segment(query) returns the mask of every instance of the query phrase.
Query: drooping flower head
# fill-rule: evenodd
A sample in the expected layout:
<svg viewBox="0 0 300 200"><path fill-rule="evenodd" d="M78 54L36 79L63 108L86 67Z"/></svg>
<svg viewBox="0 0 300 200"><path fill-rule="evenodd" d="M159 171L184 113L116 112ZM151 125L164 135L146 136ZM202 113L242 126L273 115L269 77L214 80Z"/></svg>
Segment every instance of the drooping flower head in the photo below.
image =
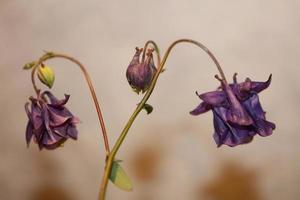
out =
<svg viewBox="0 0 300 200"><path fill-rule="evenodd" d="M206 112L212 109L213 115L215 132L213 137L217 145L220 146L223 144L233 147L237 145L248 143L252 141L253 137L257 134L261 136L269 136L275 128L275 124L266 120L265 113L263 110L259 101L258 93L267 88L271 82L271 74L266 82L257 82L251 81L248 77L243 83L237 83L236 73L233 78L233 84L228 84L223 80L216 76L217 79L221 81L221 86L215 91L202 94L197 94L202 101L203 101L197 108L189 113L193 115L198 115Z"/></svg>
<svg viewBox="0 0 300 200"><path fill-rule="evenodd" d="M62 145L67 139L71 138L75 140L77 139L77 132L76 125L80 120L72 114L65 106L69 99L69 95L65 95L65 99L59 100L49 91L46 91L36 97L38 98L30 97L30 102L25 103L25 109L29 120L28 121L26 131L26 141L28 146L32 138L38 145L40 149L54 149ZM29 106L31 102L31 108L30 110Z"/></svg>
<svg viewBox="0 0 300 200"><path fill-rule="evenodd" d="M126 76L129 83L133 90L138 93L139 93L141 90L143 94L148 88L151 82L151 81L157 70L154 64L153 57L153 49L148 49L145 60L140 60L141 53L143 52L143 49L136 48L136 51L134 55L132 60L129 65L126 72Z"/></svg>

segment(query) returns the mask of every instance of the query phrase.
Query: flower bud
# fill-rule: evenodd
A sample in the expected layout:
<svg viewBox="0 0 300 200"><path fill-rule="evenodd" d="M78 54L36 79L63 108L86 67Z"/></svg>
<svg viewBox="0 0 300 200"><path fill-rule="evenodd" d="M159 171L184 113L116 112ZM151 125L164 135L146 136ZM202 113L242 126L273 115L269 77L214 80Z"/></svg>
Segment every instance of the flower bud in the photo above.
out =
<svg viewBox="0 0 300 200"><path fill-rule="evenodd" d="M35 66L36 65L36 61L31 61L33 62L30 62L24 65L23 68L24 70L28 70Z"/></svg>
<svg viewBox="0 0 300 200"><path fill-rule="evenodd" d="M49 67L42 64L41 65L38 69L38 77L41 82L50 88L52 88L55 78L54 71Z"/></svg>
<svg viewBox="0 0 300 200"><path fill-rule="evenodd" d="M143 50L143 49L136 48L136 51L134 56L127 69L126 76L129 83L133 90L139 94L140 90L143 93L147 90L150 85L151 81L157 70L154 64L153 59L153 54L152 56L153 49L149 49L146 56L146 59L140 61L140 56Z"/></svg>

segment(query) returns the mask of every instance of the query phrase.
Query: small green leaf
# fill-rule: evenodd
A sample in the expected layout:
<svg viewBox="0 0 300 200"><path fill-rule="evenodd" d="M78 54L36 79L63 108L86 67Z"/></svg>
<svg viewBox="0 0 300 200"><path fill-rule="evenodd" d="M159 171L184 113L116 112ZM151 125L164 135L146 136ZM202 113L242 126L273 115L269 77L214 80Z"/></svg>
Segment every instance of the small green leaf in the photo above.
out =
<svg viewBox="0 0 300 200"><path fill-rule="evenodd" d="M145 104L143 108L146 110L147 114L149 114L153 111L153 107L149 104Z"/></svg>
<svg viewBox="0 0 300 200"><path fill-rule="evenodd" d="M32 68L32 67L36 65L36 63L37 62L33 61L31 62L30 62L24 65L23 68L24 70L28 70Z"/></svg>
<svg viewBox="0 0 300 200"><path fill-rule="evenodd" d="M119 188L126 191L131 191L133 187L131 181L127 175L126 174L122 167L121 167L119 163L121 161L114 161L112 167L110 178L111 181Z"/></svg>
<svg viewBox="0 0 300 200"><path fill-rule="evenodd" d="M55 77L54 72L51 68L47 66L41 65L38 70L38 77L41 82L50 88L52 88L52 87L54 83Z"/></svg>
<svg viewBox="0 0 300 200"><path fill-rule="evenodd" d="M153 109L153 107L149 104L144 104L143 109L145 109L147 113L148 114L152 113ZM140 103L139 103L136 105L140 105Z"/></svg>

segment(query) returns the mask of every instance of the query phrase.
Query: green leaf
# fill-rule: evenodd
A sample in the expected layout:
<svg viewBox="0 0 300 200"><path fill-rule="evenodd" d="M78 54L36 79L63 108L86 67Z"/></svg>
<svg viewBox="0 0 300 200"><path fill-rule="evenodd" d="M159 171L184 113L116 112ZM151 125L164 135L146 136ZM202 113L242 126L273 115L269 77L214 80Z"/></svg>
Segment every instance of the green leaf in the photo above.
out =
<svg viewBox="0 0 300 200"><path fill-rule="evenodd" d="M47 66L41 65L38 70L38 77L41 82L50 88L52 88L52 87L54 83L55 77L54 72L51 68Z"/></svg>
<svg viewBox="0 0 300 200"><path fill-rule="evenodd" d="M112 167L110 178L111 181L119 188L126 191L131 191L133 187L131 181L127 175L126 174L122 167L121 167L119 163L121 161L114 161Z"/></svg>
<svg viewBox="0 0 300 200"><path fill-rule="evenodd" d="M147 114L149 114L153 111L153 107L149 104L145 104L143 108L144 109L146 110Z"/></svg>
<svg viewBox="0 0 300 200"><path fill-rule="evenodd" d="M32 68L32 67L36 65L36 63L37 62L33 61L31 62L30 62L24 65L23 68L24 70L28 70Z"/></svg>
<svg viewBox="0 0 300 200"><path fill-rule="evenodd" d="M144 108L147 113L148 114L152 113L153 109L153 107L149 104L144 104L143 108L143 110ZM140 103L136 104L139 105L140 105Z"/></svg>

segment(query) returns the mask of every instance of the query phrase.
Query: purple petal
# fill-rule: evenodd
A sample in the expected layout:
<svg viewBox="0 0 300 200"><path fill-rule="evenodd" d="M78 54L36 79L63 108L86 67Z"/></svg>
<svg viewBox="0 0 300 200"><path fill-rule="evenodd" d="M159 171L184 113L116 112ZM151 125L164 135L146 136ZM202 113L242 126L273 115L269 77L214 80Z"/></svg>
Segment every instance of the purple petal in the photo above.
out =
<svg viewBox="0 0 300 200"><path fill-rule="evenodd" d="M255 126L257 133L261 136L265 137L271 135L273 131L276 127L277 126L273 123L265 120L259 120L255 122Z"/></svg>
<svg viewBox="0 0 300 200"><path fill-rule="evenodd" d="M66 116L66 114L65 109L60 112L61 113L63 113L63 115L59 115L56 111L56 109L52 109L48 107L49 119L50 117L49 125L52 127L56 127L61 125L67 122L67 120L73 119L72 118L73 116L72 115Z"/></svg>
<svg viewBox="0 0 300 200"><path fill-rule="evenodd" d="M250 125L254 122L242 106L229 86L230 85L224 84L225 90L227 94L230 105L231 105L230 108L229 112L227 112L227 120L233 123L235 123L239 125Z"/></svg>
<svg viewBox="0 0 300 200"><path fill-rule="evenodd" d="M65 93L65 98L61 100L58 100L50 91L47 91L43 92L42 96L46 96L45 95L50 99L50 103L52 103L50 105L54 107L59 107L64 105L68 102L70 95L66 95Z"/></svg>
<svg viewBox="0 0 300 200"><path fill-rule="evenodd" d="M67 139L68 138L61 137L61 136L54 133L50 136L49 134L45 134L43 138L42 145L45 148L51 150L49 149L54 149L62 145Z"/></svg>
<svg viewBox="0 0 300 200"><path fill-rule="evenodd" d="M259 98L257 94L253 93L250 98L249 97L246 101L242 102L243 105L249 114L250 114L252 118L257 119L265 119L265 112L263 110L259 101Z"/></svg>
<svg viewBox="0 0 300 200"><path fill-rule="evenodd" d="M239 90L242 91L250 91L251 89L252 83L250 79L249 78L245 78L247 79L243 82L239 84L238 85Z"/></svg>
<svg viewBox="0 0 300 200"><path fill-rule="evenodd" d="M67 131L67 130L70 125L69 123L66 123L60 126L56 127L53 128L53 132L54 132L62 137L67 138L68 138Z"/></svg>
<svg viewBox="0 0 300 200"><path fill-rule="evenodd" d="M233 125L227 122L226 119L227 114L228 110L224 108L220 107L213 109L214 123L215 130L214 137L215 141L218 146L220 146L223 144L233 147L237 145L248 143L252 140L255 133L252 129L251 126L247 126Z"/></svg>
<svg viewBox="0 0 300 200"><path fill-rule="evenodd" d="M46 133L48 133L48 135L52 140L55 138L52 138L52 131L50 127L50 121L49 114L46 104L44 104L46 103L42 104L42 108L43 108L42 112L42 116L45 128L46 128Z"/></svg>
<svg viewBox="0 0 300 200"><path fill-rule="evenodd" d="M194 110L190 111L190 114L193 115L198 115L204 113L208 111L213 107L205 102L202 102L201 104L197 106Z"/></svg>
<svg viewBox="0 0 300 200"><path fill-rule="evenodd" d="M41 113L41 109L37 103L36 99L31 99L31 106L30 119L33 125L34 129L39 129L42 125ZM25 109L28 110L28 108Z"/></svg>
<svg viewBox="0 0 300 200"><path fill-rule="evenodd" d="M225 95L224 91L212 91L214 92L209 92L199 95L199 98L203 100L205 102L211 105L216 106L221 106L226 100L226 93Z"/></svg>
<svg viewBox="0 0 300 200"><path fill-rule="evenodd" d="M259 101L259 98L257 94L255 93L253 93L251 97L247 100L243 102L243 104L245 108L254 120L254 125L258 134L262 136L268 136L272 134L273 129L275 129L275 124L272 123L265 120L265 113L263 110Z"/></svg>
<svg viewBox="0 0 300 200"><path fill-rule="evenodd" d="M71 126L68 126L67 132L68 136L69 136L75 140L77 140L78 136L78 133L76 127L73 125L69 125Z"/></svg>
<svg viewBox="0 0 300 200"><path fill-rule="evenodd" d="M134 65L140 63L140 55L142 51L143 50L136 47L135 51L136 49L136 51L133 57L131 63L130 61L130 65Z"/></svg>
<svg viewBox="0 0 300 200"><path fill-rule="evenodd" d="M25 106L25 110L27 115L30 120L31 120L31 113L29 109L29 102L26 102L24 108Z"/></svg>
<svg viewBox="0 0 300 200"><path fill-rule="evenodd" d="M265 82L251 82L251 90L256 92L257 93L258 93L269 87L270 83L271 83L272 75L273 74L270 74L268 80Z"/></svg>
<svg viewBox="0 0 300 200"><path fill-rule="evenodd" d="M28 121L26 129L26 139L27 147L28 147L32 138L33 134L33 126L31 122L29 121Z"/></svg>

